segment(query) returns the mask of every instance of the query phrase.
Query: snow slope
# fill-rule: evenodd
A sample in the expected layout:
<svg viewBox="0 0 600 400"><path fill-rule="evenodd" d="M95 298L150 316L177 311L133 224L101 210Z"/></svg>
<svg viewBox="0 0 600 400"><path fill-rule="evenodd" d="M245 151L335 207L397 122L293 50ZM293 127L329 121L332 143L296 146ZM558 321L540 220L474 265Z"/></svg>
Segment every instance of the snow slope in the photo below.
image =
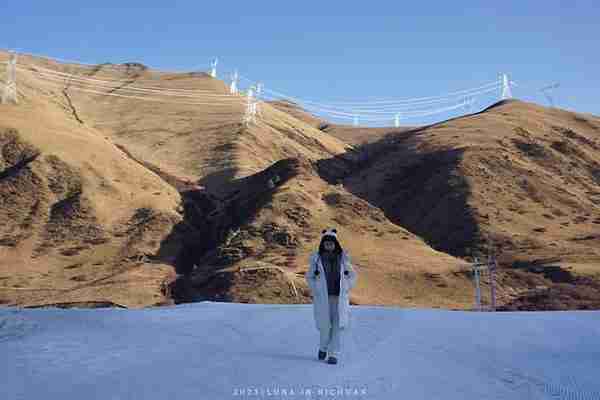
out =
<svg viewBox="0 0 600 400"><path fill-rule="evenodd" d="M208 302L139 309L22 309L6 307L0 309L0 399L145 399L312 399L316 398L395 399L600 399L600 311L482 313L373 306L351 306L351 327L343 339L340 364L330 365L316 359L318 336L312 317L312 304L278 305Z"/></svg>

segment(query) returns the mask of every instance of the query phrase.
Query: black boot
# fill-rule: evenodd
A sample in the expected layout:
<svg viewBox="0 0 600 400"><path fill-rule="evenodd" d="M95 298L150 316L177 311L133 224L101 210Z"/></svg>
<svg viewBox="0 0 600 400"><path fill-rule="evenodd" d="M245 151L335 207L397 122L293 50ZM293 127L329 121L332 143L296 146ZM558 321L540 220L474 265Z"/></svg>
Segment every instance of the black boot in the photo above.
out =
<svg viewBox="0 0 600 400"><path fill-rule="evenodd" d="M328 364L337 364L337 358L334 356L329 356L329 357L327 361Z"/></svg>
<svg viewBox="0 0 600 400"><path fill-rule="evenodd" d="M320 360L324 360L326 356L327 353L323 351L319 350L318 355L318 359Z"/></svg>

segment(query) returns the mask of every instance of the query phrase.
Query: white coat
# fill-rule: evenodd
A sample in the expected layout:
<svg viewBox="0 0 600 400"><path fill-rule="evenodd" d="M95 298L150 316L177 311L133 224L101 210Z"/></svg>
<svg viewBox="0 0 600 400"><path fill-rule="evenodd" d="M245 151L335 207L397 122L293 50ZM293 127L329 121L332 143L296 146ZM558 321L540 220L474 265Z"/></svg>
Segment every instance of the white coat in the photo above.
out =
<svg viewBox="0 0 600 400"><path fill-rule="evenodd" d="M312 253L310 257L309 268L305 274L305 278L311 290L313 299L313 308L315 323L318 330L329 329L330 327L328 291L324 269L318 251ZM340 327L343 328L349 326L350 316L349 291L356 285L357 274L352 265L349 254L343 249L342 253L340 267L340 291L338 309ZM320 274L316 277L314 273L317 268Z"/></svg>

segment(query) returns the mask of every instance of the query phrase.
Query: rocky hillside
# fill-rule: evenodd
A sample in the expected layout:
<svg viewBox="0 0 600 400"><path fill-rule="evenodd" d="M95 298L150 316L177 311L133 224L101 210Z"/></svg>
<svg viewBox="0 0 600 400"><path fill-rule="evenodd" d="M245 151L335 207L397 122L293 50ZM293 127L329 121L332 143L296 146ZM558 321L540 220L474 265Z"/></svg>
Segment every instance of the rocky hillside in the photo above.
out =
<svg viewBox="0 0 600 400"><path fill-rule="evenodd" d="M473 290L465 258L483 255L492 247L500 257L499 300L504 309L598 308L599 252L598 248L600 145L600 118L514 101L502 102L479 113L421 128L408 129L358 128L326 124L292 104L260 103L257 123L243 124L245 98L228 94L226 84L201 72L170 74L133 63L83 67L23 56L19 58L19 105L0 105L0 302L30 306L83 304L136 307L202 300L277 303L311 302L303 277L310 253L317 248L322 228L336 226L343 246L349 250L360 277L351 299L354 303L465 309L471 307Z"/></svg>
<svg viewBox="0 0 600 400"><path fill-rule="evenodd" d="M204 299L220 299L251 302L310 302L303 276L310 252L317 248L322 227L336 226L362 277L351 301L366 304L428 305L463 308L470 303L469 282L464 273L464 261L432 249L422 239L388 220L380 209L323 178L318 165L322 160L347 156L350 145L268 104L261 104L259 121L246 127L242 122L245 99L227 95L225 84L203 73L173 74L152 70L140 64L105 64L92 68L63 64L25 56L19 58L19 104L0 107L3 159L0 192L4 200L0 209L3 261L0 296L3 303L37 306L45 304L117 304L132 307ZM173 96L181 88L193 89L198 97L181 99ZM147 95L138 88L150 90Z"/></svg>
<svg viewBox="0 0 600 400"><path fill-rule="evenodd" d="M584 304L599 304L600 292L586 283L600 275L600 178L600 118L513 100L499 103L479 113L403 133L394 134L360 149L352 162L338 158L332 159L326 169L334 172L329 179L343 182L350 192L381 208L390 220L420 236L436 249L457 256L486 255L492 247L503 266L511 268L505 271L507 292L523 284L523 276L513 274L525 271L531 272L529 289L548 289L558 283L583 284ZM565 302L577 303L570 294Z"/></svg>

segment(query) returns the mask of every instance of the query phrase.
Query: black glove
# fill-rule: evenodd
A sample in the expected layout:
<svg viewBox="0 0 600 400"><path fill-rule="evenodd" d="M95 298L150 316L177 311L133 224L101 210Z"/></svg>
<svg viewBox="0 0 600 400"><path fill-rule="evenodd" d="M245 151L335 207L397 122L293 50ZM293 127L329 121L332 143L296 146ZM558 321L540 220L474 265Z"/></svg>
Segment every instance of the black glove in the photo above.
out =
<svg viewBox="0 0 600 400"><path fill-rule="evenodd" d="M318 269L316 270L315 270L314 274L315 276L319 276L320 272Z"/></svg>
<svg viewBox="0 0 600 400"><path fill-rule="evenodd" d="M347 270L345 270L344 273L347 277L349 275L349 271Z"/></svg>

